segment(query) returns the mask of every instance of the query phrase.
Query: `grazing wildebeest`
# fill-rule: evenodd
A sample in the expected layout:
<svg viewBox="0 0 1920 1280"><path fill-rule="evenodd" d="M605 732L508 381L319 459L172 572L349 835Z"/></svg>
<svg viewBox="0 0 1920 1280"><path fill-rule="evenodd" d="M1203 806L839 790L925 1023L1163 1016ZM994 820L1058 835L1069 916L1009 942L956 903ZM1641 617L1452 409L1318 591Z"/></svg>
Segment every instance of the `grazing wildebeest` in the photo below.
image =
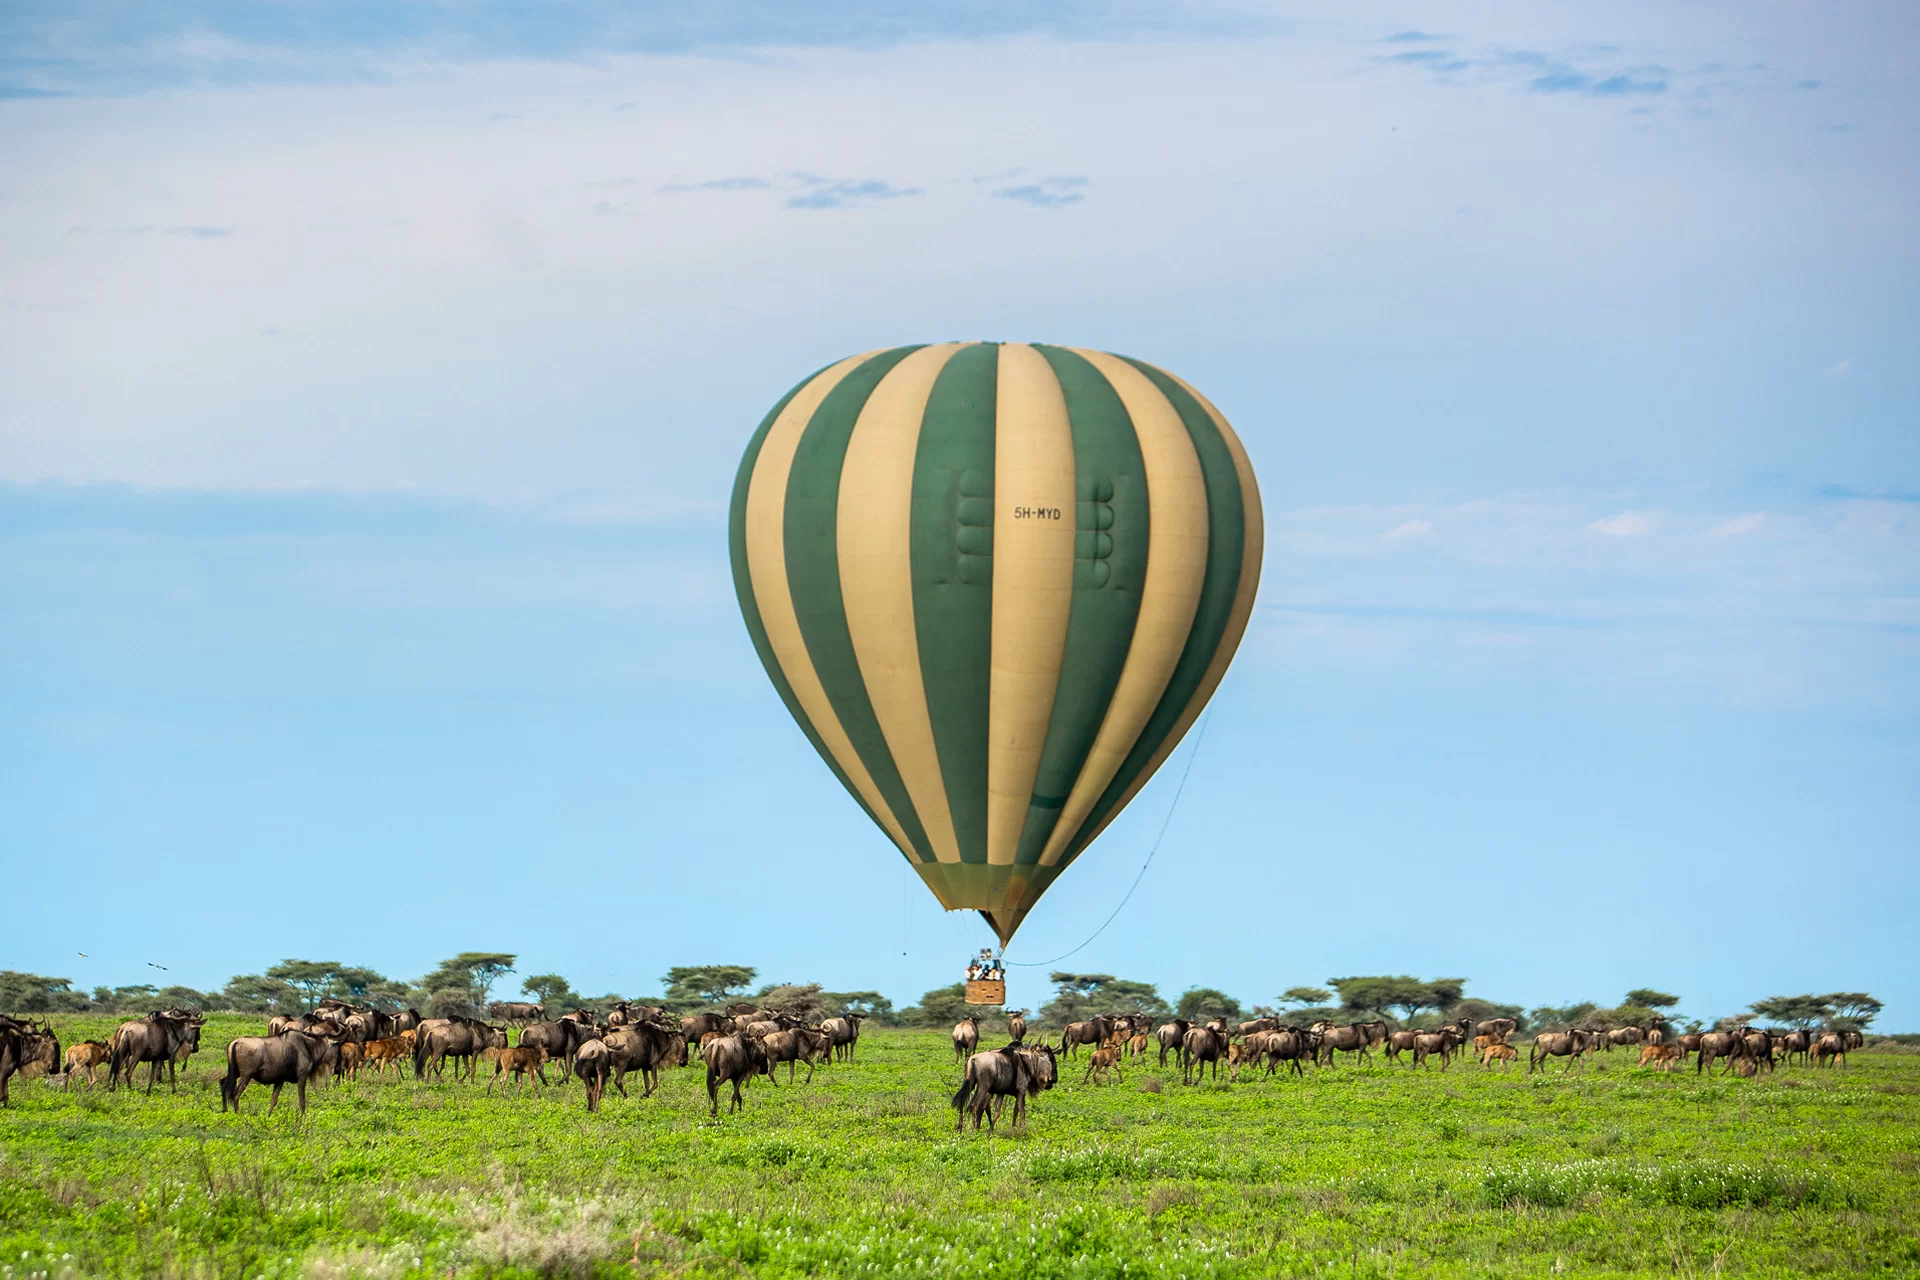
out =
<svg viewBox="0 0 1920 1280"><path fill-rule="evenodd" d="M109 1040L109 1089L114 1089L122 1077L130 1089L135 1068L142 1063L150 1064L149 1080L146 1092L149 1096L158 1081L162 1065L171 1065L175 1053L186 1039L191 1025L187 1020L170 1016L162 1011L156 1011L142 1019L122 1024Z"/></svg>
<svg viewBox="0 0 1920 1280"><path fill-rule="evenodd" d="M223 1113L229 1105L238 1114L241 1094L250 1083L258 1083L272 1086L269 1116L275 1107L282 1087L288 1083L296 1086L300 1113L304 1115L307 1080L328 1065L333 1043L319 1036L295 1031L276 1036L236 1038L227 1047L227 1071L220 1084Z"/></svg>
<svg viewBox="0 0 1920 1280"><path fill-rule="evenodd" d="M1098 1016L1085 1021L1069 1023L1064 1030L1061 1050L1062 1056L1073 1057L1078 1046L1084 1044L1097 1047L1105 1043L1113 1033L1114 1019L1107 1016Z"/></svg>
<svg viewBox="0 0 1920 1280"><path fill-rule="evenodd" d="M762 1038L769 1064L769 1079L774 1080L771 1068L783 1062L789 1065L789 1081L793 1082L798 1062L804 1060L809 1064L809 1084L817 1061L831 1054L831 1039L827 1032L820 1028L799 1027L776 1031Z"/></svg>
<svg viewBox="0 0 1920 1280"><path fill-rule="evenodd" d="M447 1056L456 1061L455 1079L475 1079L479 1055L488 1048L505 1049L507 1039L505 1029L492 1027L473 1018L448 1019L443 1025L424 1024L416 1036L413 1066L416 1080L424 1079L427 1070L442 1075Z"/></svg>
<svg viewBox="0 0 1920 1280"><path fill-rule="evenodd" d="M971 1056L977 1047L979 1038L978 1027L978 1016L970 1014L962 1018L953 1028L951 1034L952 1041L957 1060L964 1062Z"/></svg>
<svg viewBox="0 0 1920 1280"><path fill-rule="evenodd" d="M637 1022L609 1030L601 1039L609 1051L615 1086L625 1098L624 1077L628 1071L637 1070L642 1074L643 1098L650 1097L658 1086L661 1068L672 1065L685 1050L684 1040L672 1029L656 1022Z"/></svg>
<svg viewBox="0 0 1920 1280"><path fill-rule="evenodd" d="M1023 1044L1027 1028L1026 1014L1028 1010L1022 1009L1008 1013L1008 1029L1011 1043L1017 1046Z"/></svg>
<svg viewBox="0 0 1920 1280"><path fill-rule="evenodd" d="M742 1085L757 1073L771 1074L764 1046L760 1040L739 1033L711 1041L702 1046L702 1057L707 1067L707 1086L710 1098L710 1116L717 1116L717 1102L720 1084L731 1083L730 1115L743 1107Z"/></svg>
<svg viewBox="0 0 1920 1280"><path fill-rule="evenodd" d="M1804 1063L1807 1059L1811 1044L1811 1038L1805 1029L1795 1029L1778 1036L1777 1043L1779 1051L1790 1065L1794 1056L1799 1055Z"/></svg>
<svg viewBox="0 0 1920 1280"><path fill-rule="evenodd" d="M82 1041L71 1046L66 1050L65 1063L70 1080L74 1070L85 1070L89 1088L96 1084L96 1068L109 1062L109 1048L103 1041Z"/></svg>
<svg viewBox="0 0 1920 1280"><path fill-rule="evenodd" d="M957 1112L956 1131L964 1130L966 1115L971 1114L976 1132L984 1114L990 1133L994 1131L996 1119L995 1099L1009 1096L1015 1099L1014 1123L1017 1128L1024 1122L1028 1095L1034 1088L1033 1070L1028 1058L1019 1047L1010 1045L1001 1049L975 1053L967 1060L963 1081L951 1104Z"/></svg>
<svg viewBox="0 0 1920 1280"><path fill-rule="evenodd" d="M1826 1032L1811 1047L1811 1058L1815 1066L1831 1067L1836 1060L1843 1068L1846 1064L1847 1042L1844 1034L1836 1032Z"/></svg>
<svg viewBox="0 0 1920 1280"><path fill-rule="evenodd" d="M1111 1072L1119 1082L1124 1083L1124 1078L1120 1071L1118 1063L1120 1050L1112 1045L1096 1049L1091 1053L1089 1065L1082 1084L1090 1082L1097 1084L1103 1083L1107 1073Z"/></svg>
<svg viewBox="0 0 1920 1280"><path fill-rule="evenodd" d="M1326 1065L1334 1064L1336 1051L1357 1053L1362 1064L1370 1060L1369 1049L1374 1042L1373 1032L1376 1027L1384 1034L1385 1023L1355 1023L1340 1027L1327 1023L1316 1023L1314 1029L1322 1034L1322 1040L1317 1065L1323 1059Z"/></svg>
<svg viewBox="0 0 1920 1280"><path fill-rule="evenodd" d="M494 1059L496 1069L487 1086L486 1092L490 1092L503 1074L510 1074L517 1091L525 1085L527 1075L535 1076L543 1087L547 1084L542 1066L546 1060L546 1051L539 1046L529 1047L500 1048Z"/></svg>
<svg viewBox="0 0 1920 1280"><path fill-rule="evenodd" d="M1530 1075L1540 1065L1545 1064L1551 1056L1567 1057L1567 1071L1588 1047L1588 1032L1580 1029L1574 1029L1563 1032L1543 1032L1536 1036L1529 1053L1529 1071Z"/></svg>
<svg viewBox="0 0 1920 1280"><path fill-rule="evenodd" d="M546 1020L546 1010L542 1004L527 1002L501 1002L492 1002L488 1009L489 1017L505 1022L520 1024Z"/></svg>
<svg viewBox="0 0 1920 1280"><path fill-rule="evenodd" d="M1175 1019L1158 1028L1155 1035L1160 1045L1158 1065L1164 1069L1169 1052L1176 1052L1180 1051L1187 1033L1191 1028L1191 1023L1182 1019Z"/></svg>
<svg viewBox="0 0 1920 1280"><path fill-rule="evenodd" d="M611 1070L611 1052L602 1040L591 1040L582 1044L576 1054L573 1065L574 1072L585 1087L588 1112L597 1111Z"/></svg>
<svg viewBox="0 0 1920 1280"><path fill-rule="evenodd" d="M1757 1070L1763 1063L1770 1074L1773 1070L1774 1041L1770 1033L1763 1029L1748 1029L1744 1035L1744 1056L1752 1060Z"/></svg>
<svg viewBox="0 0 1920 1280"><path fill-rule="evenodd" d="M37 1027L30 1022L25 1024L29 1029L23 1034L18 1052L18 1072L24 1078L29 1079L58 1074L61 1070L63 1053L59 1040L50 1023L43 1021Z"/></svg>
<svg viewBox="0 0 1920 1280"><path fill-rule="evenodd" d="M1716 1031L1702 1034L1699 1041L1696 1074L1702 1074L1711 1064L1715 1058L1725 1057L1731 1060L1745 1055L1746 1042L1743 1034L1739 1032L1722 1032ZM1728 1070L1732 1068L1732 1061L1728 1062Z"/></svg>
<svg viewBox="0 0 1920 1280"><path fill-rule="evenodd" d="M1224 1031L1212 1026L1192 1027L1187 1033L1182 1044L1183 1084L1192 1084L1205 1074L1208 1064L1212 1065L1213 1077L1217 1081L1219 1062L1227 1055L1228 1039Z"/></svg>

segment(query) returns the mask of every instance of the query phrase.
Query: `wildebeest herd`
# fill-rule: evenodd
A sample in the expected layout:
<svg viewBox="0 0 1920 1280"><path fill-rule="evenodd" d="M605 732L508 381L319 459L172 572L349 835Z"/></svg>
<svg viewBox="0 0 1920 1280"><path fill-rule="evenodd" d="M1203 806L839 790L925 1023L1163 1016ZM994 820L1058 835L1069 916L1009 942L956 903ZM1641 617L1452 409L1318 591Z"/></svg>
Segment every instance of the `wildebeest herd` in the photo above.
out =
<svg viewBox="0 0 1920 1280"><path fill-rule="evenodd" d="M494 1066L485 1088L523 1088L530 1078L547 1086L549 1065L557 1068L561 1085L577 1078L585 1088L587 1110L596 1111L608 1082L626 1097L625 1077L638 1071L645 1097L653 1095L664 1069L699 1063L705 1066L711 1114L717 1114L720 1090L731 1085L730 1112L744 1105L742 1089L758 1074L775 1084L774 1069L786 1064L790 1084L804 1062L809 1083L819 1063L852 1060L864 1014L850 1013L813 1023L746 1004L678 1019L661 1008L620 1002L599 1019L582 1008L550 1020L538 1004L495 1004L488 1009L498 1022L460 1016L427 1019L412 1009L394 1013L327 998L308 1014L271 1018L265 1035L238 1037L228 1044L220 1087L222 1108L239 1112L241 1097L252 1083L271 1087L271 1113L284 1086L293 1085L303 1115L308 1083L412 1072L415 1079L445 1079L450 1060L454 1080L476 1081L483 1062ZM83 1041L62 1050L52 1026L0 1016L0 1105L7 1102L7 1080L16 1073L49 1077L62 1087L97 1083L96 1068L106 1066L107 1088L132 1087L138 1066L149 1065L148 1095L164 1073L171 1088L178 1068L197 1050L204 1019L191 1010L165 1009L122 1023L107 1042ZM518 1025L517 1043L508 1024Z"/></svg>
<svg viewBox="0 0 1920 1280"><path fill-rule="evenodd" d="M271 1113L284 1086L294 1085L302 1114L309 1082L411 1073L417 1080L444 1080L451 1060L454 1081L477 1082L481 1064L493 1065L485 1089L540 1085L579 1080L589 1111L598 1111L608 1083L626 1097L625 1076L638 1072L644 1098L654 1095L664 1069L704 1065L710 1115L717 1115L721 1090L730 1088L729 1113L744 1106L743 1089L758 1075L777 1086L776 1069L785 1064L790 1085L804 1062L809 1083L821 1063L852 1061L864 1014L850 1013L812 1023L748 1004L678 1018L662 1008L620 1002L599 1018L583 1008L550 1019L540 1004L503 1003L490 1006L491 1021L468 1017L425 1018L413 1010L392 1013L328 998L309 1014L271 1019L265 1035L237 1037L226 1047L221 1106L238 1112L243 1092L254 1083L271 1087ZM1472 1053L1484 1069L1518 1062L1514 1019L1460 1020L1430 1028L1393 1029L1384 1021L1290 1025L1270 1017L1241 1022L1169 1020L1156 1027L1141 1013L1105 1015L1067 1024L1056 1049L1044 1034L1030 1045L1025 1010L1006 1015L1008 1042L980 1052L981 1017L965 1016L951 1031L963 1082L951 1101L960 1118L992 1129L1007 1098L1014 1101L1014 1124L1024 1122L1029 1098L1058 1084L1061 1062L1089 1050L1082 1084L1098 1086L1156 1051L1159 1068L1173 1058L1186 1084L1258 1070L1304 1075L1306 1066L1331 1067L1345 1054L1364 1064L1375 1054L1419 1069ZM204 1019L193 1010L165 1009L122 1023L107 1040L62 1045L51 1024L0 1016L0 1105L7 1105L10 1076L45 1076L61 1087L94 1086L103 1066L108 1088L133 1087L139 1066L146 1065L148 1095L165 1075L169 1085L198 1048ZM1842 1065L1863 1040L1859 1032L1739 1028L1684 1034L1658 1026L1541 1032L1527 1046L1529 1073L1564 1058L1567 1071L1596 1053L1638 1048L1639 1065L1678 1069L1692 1056L1699 1074L1720 1060L1724 1070L1750 1076L1783 1064Z"/></svg>

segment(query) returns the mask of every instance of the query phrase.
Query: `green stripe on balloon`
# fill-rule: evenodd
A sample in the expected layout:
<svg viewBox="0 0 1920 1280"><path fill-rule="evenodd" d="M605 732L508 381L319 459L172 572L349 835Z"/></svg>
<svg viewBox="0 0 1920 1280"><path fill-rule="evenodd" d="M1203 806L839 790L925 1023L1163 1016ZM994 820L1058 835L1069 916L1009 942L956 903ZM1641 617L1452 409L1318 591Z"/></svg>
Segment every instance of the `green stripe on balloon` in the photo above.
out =
<svg viewBox="0 0 1920 1280"><path fill-rule="evenodd" d="M914 459L910 537L914 627L930 724L962 862L987 862L987 810L992 617L991 553L998 344L975 344L955 352L938 375L924 410Z"/></svg>
<svg viewBox="0 0 1920 1280"><path fill-rule="evenodd" d="M1139 612L1150 532L1150 513L1141 452L1135 427L1116 390L1088 360L1064 348L1035 344L1052 369L1067 405L1074 455L1077 541L1074 585L1061 670L1029 809L1015 863L1033 864L1041 856L1094 743L1126 661Z"/></svg>
<svg viewBox="0 0 1920 1280"><path fill-rule="evenodd" d="M935 856L875 716L849 632L839 574L837 527L841 469L859 413L881 379L919 346L907 346L877 354L852 371L823 399L801 436L790 473L783 515L787 576L800 629L817 674L845 734L922 861Z"/></svg>
<svg viewBox="0 0 1920 1280"><path fill-rule="evenodd" d="M1232 454L1211 416L1180 384L1150 365L1128 358L1128 362L1149 378L1176 409L1192 440L1201 465L1208 504L1209 545L1204 578L1191 632L1163 695L1126 759L1067 847L1062 864L1076 857L1127 793L1196 694L1230 622L1244 556L1245 504Z"/></svg>
<svg viewBox="0 0 1920 1280"><path fill-rule="evenodd" d="M878 824L878 820L829 751L800 704L770 645L753 587L747 556L745 529L747 500L755 467L771 427L794 397L825 370L820 370L790 389L765 417L751 439L736 476L729 511L729 551L736 594L751 641L777 693L818 754L863 811Z"/></svg>

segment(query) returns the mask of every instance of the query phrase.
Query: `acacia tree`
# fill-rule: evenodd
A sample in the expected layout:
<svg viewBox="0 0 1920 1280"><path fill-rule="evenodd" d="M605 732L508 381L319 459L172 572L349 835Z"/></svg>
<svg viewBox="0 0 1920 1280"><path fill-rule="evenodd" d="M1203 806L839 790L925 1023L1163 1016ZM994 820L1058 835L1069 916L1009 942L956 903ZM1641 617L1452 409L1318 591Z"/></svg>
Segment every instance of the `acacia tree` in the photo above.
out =
<svg viewBox="0 0 1920 1280"><path fill-rule="evenodd" d="M1884 1007L1882 1002L1863 992L1836 992L1820 997L1834 1009L1833 1023L1842 1029L1855 1030L1865 1030Z"/></svg>
<svg viewBox="0 0 1920 1280"><path fill-rule="evenodd" d="M716 965L672 967L662 979L665 990L664 1002L671 1006L690 1008L722 1004L747 989L758 971L750 965Z"/></svg>
<svg viewBox="0 0 1920 1280"><path fill-rule="evenodd" d="M1803 994L1792 996L1775 996L1754 1002L1750 1007L1754 1013L1771 1021L1802 1029L1806 1029L1832 1018L1834 1010L1826 997Z"/></svg>
<svg viewBox="0 0 1920 1280"><path fill-rule="evenodd" d="M1648 988L1636 988L1625 993L1624 1003L1656 1010L1665 1010L1673 1008L1681 1002L1679 996Z"/></svg>
<svg viewBox="0 0 1920 1280"><path fill-rule="evenodd" d="M558 974L548 973L526 977L521 986L521 993L530 997L534 1002L556 1011L564 1007L579 1007L581 999L573 992L567 979Z"/></svg>
<svg viewBox="0 0 1920 1280"><path fill-rule="evenodd" d="M517 956L510 953L470 953L462 953L444 961L431 973L422 978L417 985L430 994L430 1000L445 1005L450 995L459 994L474 1009L485 1010L491 987L501 976L512 970Z"/></svg>
<svg viewBox="0 0 1920 1280"><path fill-rule="evenodd" d="M311 1011L320 1000L332 994L342 966L338 961L314 961L289 958L267 970L265 977L282 981L299 993L306 1010Z"/></svg>
<svg viewBox="0 0 1920 1280"><path fill-rule="evenodd" d="M1299 1007L1315 1007L1325 1005L1333 999L1333 993L1323 988L1308 986L1295 986L1284 991L1278 998L1282 1005L1291 1005Z"/></svg>
<svg viewBox="0 0 1920 1280"><path fill-rule="evenodd" d="M1217 1017L1236 1019L1241 1016L1242 1008L1237 1000L1216 989L1195 987L1183 992L1176 1009L1176 1016L1190 1022L1202 1022Z"/></svg>

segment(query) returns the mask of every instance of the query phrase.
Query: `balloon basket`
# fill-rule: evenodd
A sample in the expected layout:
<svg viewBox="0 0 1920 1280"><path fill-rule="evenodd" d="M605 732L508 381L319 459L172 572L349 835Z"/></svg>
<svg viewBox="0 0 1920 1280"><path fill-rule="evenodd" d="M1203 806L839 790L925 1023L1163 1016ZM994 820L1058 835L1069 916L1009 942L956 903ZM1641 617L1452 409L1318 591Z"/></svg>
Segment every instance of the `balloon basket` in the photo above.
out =
<svg viewBox="0 0 1920 1280"><path fill-rule="evenodd" d="M1006 1001L1006 985L1004 979L971 979L966 982L965 993L965 1002L970 1005L993 1006L1003 1006Z"/></svg>

